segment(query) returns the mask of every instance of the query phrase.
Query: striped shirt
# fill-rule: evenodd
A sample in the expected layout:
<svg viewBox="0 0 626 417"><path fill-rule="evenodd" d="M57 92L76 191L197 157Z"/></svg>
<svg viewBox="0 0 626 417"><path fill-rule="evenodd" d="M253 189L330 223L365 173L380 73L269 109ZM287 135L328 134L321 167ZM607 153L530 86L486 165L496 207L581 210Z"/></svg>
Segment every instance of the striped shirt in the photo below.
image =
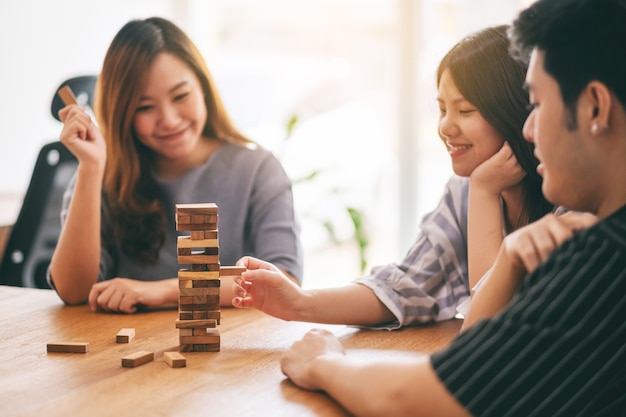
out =
<svg viewBox="0 0 626 417"><path fill-rule="evenodd" d="M396 321L379 326L381 328L393 329L412 324L445 320L453 318L456 314L457 305L469 298L469 284L467 262L467 222L469 179L453 176L446 185L444 194L437 208L423 218L417 240L413 245L402 262L373 268L371 274L354 281L370 288L380 300L396 316Z"/></svg>
<svg viewBox="0 0 626 417"><path fill-rule="evenodd" d="M431 364L448 390L475 416L568 416L625 416L626 410L626 206L591 228L578 233L553 252L539 268L526 277L508 308L491 319L480 321L457 338L448 348L433 355Z"/></svg>

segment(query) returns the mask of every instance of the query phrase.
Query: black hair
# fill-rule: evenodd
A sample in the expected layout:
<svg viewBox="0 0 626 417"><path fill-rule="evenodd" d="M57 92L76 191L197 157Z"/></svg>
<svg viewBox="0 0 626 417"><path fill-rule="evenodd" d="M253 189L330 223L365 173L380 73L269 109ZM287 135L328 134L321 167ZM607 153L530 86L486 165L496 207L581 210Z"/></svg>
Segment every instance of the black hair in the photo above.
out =
<svg viewBox="0 0 626 417"><path fill-rule="evenodd" d="M575 108L578 98L589 82L596 80L603 83L614 92L621 104L626 108L626 54L624 50L626 43L626 0L539 0L520 13L513 23L509 34L512 42L511 52L517 59L526 60L531 50L535 48L544 52L544 70L554 78L558 83L563 101L569 113L569 128L574 130L577 126Z"/></svg>
<svg viewBox="0 0 626 417"><path fill-rule="evenodd" d="M448 70L456 86L465 99L474 105L489 124L493 126L509 144L518 162L527 174L522 183L524 198L523 211L530 222L538 219L553 209L553 205L546 200L541 191L542 179L536 171L538 162L533 153L534 145L524 139L522 132L524 124L530 112L528 94L524 87L527 63L522 60L516 60L509 53L510 42L507 35L508 25L501 25L488 28L475 33L458 42L444 57L439 65L437 73L437 85L439 85L443 72Z"/></svg>

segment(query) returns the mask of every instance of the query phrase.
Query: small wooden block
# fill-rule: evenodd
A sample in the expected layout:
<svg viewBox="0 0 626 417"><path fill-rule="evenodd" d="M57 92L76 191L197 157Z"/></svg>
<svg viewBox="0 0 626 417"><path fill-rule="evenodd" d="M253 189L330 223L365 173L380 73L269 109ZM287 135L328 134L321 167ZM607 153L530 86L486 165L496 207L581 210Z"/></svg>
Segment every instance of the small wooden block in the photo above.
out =
<svg viewBox="0 0 626 417"><path fill-rule="evenodd" d="M135 329L133 328L123 328L117 333L116 338L116 343L128 343L134 338L135 334Z"/></svg>
<svg viewBox="0 0 626 417"><path fill-rule="evenodd" d="M179 291L181 296L191 296L214 295L220 295L220 287L201 287L197 288L180 288ZM185 282L184 280L179 282Z"/></svg>
<svg viewBox="0 0 626 417"><path fill-rule="evenodd" d="M192 280L179 280L179 289L191 288L195 287L193 285L194 281Z"/></svg>
<svg viewBox="0 0 626 417"><path fill-rule="evenodd" d="M240 275L248 269L242 266L220 266L220 274L219 272L220 277L223 276L238 276Z"/></svg>
<svg viewBox="0 0 626 417"><path fill-rule="evenodd" d="M216 230L205 230L204 233L204 239L218 239L218 231Z"/></svg>
<svg viewBox="0 0 626 417"><path fill-rule="evenodd" d="M179 279L179 289L204 288L220 288L220 280L216 277L208 279L200 278L195 278L189 279L183 278Z"/></svg>
<svg viewBox="0 0 626 417"><path fill-rule="evenodd" d="M197 310L193 311L189 310L179 310L179 320L198 320L215 319L220 326L221 310Z"/></svg>
<svg viewBox="0 0 626 417"><path fill-rule="evenodd" d="M175 324L176 328L183 329L192 328L190 329L197 328L216 328L217 322L215 319L205 319L203 320L176 320Z"/></svg>
<svg viewBox="0 0 626 417"><path fill-rule="evenodd" d="M191 216L189 215L177 215L176 218L176 222L180 224L190 224L191 222Z"/></svg>
<svg viewBox="0 0 626 417"><path fill-rule="evenodd" d="M177 250L177 255L180 256L191 256L192 254L192 248L184 248L178 247Z"/></svg>
<svg viewBox="0 0 626 417"><path fill-rule="evenodd" d="M70 87L66 85L57 92L57 93L63 102L66 106L73 104L77 104L77 100L73 92Z"/></svg>
<svg viewBox="0 0 626 417"><path fill-rule="evenodd" d="M178 264L211 264L219 262L219 256L215 255L192 255L188 256L178 256Z"/></svg>
<svg viewBox="0 0 626 417"><path fill-rule="evenodd" d="M122 363L121 361L123 367L136 367L142 365L146 363L154 360L154 353L147 351L141 351L128 355L122 358Z"/></svg>
<svg viewBox="0 0 626 417"><path fill-rule="evenodd" d="M178 352L164 352L164 359L167 364L171 367L173 368L177 368L186 367L186 360L185 356L184 356Z"/></svg>
<svg viewBox="0 0 626 417"><path fill-rule="evenodd" d="M218 223L217 222L213 223L194 223L186 224L176 223L176 231L195 231L199 232L210 231L216 231L218 228Z"/></svg>
<svg viewBox="0 0 626 417"><path fill-rule="evenodd" d="M216 287L220 287L221 283L219 279L214 279L210 280L199 280L181 281L178 282L189 282L193 283L191 288L199 288ZM186 287L184 288L188 288L190 287Z"/></svg>
<svg viewBox="0 0 626 417"><path fill-rule="evenodd" d="M182 215L209 214L218 214L218 206L214 203L198 203L196 204L176 204L175 208L178 215Z"/></svg>
<svg viewBox="0 0 626 417"><path fill-rule="evenodd" d="M179 346L179 350L182 352L220 352L220 344L218 343L216 344L184 344Z"/></svg>
<svg viewBox="0 0 626 417"><path fill-rule="evenodd" d="M80 353L85 353L89 352L89 342L54 342L47 344L47 351L50 352Z"/></svg>
<svg viewBox="0 0 626 417"><path fill-rule="evenodd" d="M201 239L196 239L194 240L189 237L191 236L179 236L177 242L177 248L200 248L217 247L219 246L217 238L213 239L204 239L204 232Z"/></svg>
<svg viewBox="0 0 626 417"><path fill-rule="evenodd" d="M196 230L190 232L190 239L193 240L203 240L205 235L204 234L204 230Z"/></svg>
<svg viewBox="0 0 626 417"><path fill-rule="evenodd" d="M179 340L181 345L190 344L220 344L220 334L218 329L208 329L206 335L200 336L179 336Z"/></svg>

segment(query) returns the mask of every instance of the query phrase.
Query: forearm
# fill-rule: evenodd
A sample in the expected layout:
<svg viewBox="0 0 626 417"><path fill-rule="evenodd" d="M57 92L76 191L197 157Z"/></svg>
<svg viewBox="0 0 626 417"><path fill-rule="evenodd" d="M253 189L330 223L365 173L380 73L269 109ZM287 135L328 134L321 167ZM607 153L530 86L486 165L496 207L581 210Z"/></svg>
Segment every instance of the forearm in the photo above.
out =
<svg viewBox="0 0 626 417"><path fill-rule="evenodd" d="M502 213L499 195L474 187L470 184L468 215L468 272L470 289L474 287L484 274L492 267L503 239L502 228Z"/></svg>
<svg viewBox="0 0 626 417"><path fill-rule="evenodd" d="M317 357L310 366L310 377L314 386L318 386L355 415L364 416L465 416L469 415L448 392L436 375L427 356L363 362L338 354L330 354Z"/></svg>
<svg viewBox="0 0 626 417"><path fill-rule="evenodd" d="M525 272L515 268L513 263L508 257L503 247L499 253L493 268L489 275L481 285L479 290L474 295L468 314L465 318L463 326L463 330L465 330L473 325L479 320L492 317L504 308L512 299L518 287L521 278Z"/></svg>
<svg viewBox="0 0 626 417"><path fill-rule="evenodd" d="M62 230L51 261L51 273L55 287L62 299L69 304L81 303L86 301L91 287L98 279L101 245L100 237L101 207L101 176L96 173L88 172L84 174L79 172L76 185L69 208L67 218Z"/></svg>
<svg viewBox="0 0 626 417"><path fill-rule="evenodd" d="M364 325L375 325L392 321L396 318L380 301L370 289L360 284L350 284L343 287L319 289L313 289L304 291L303 307L298 313L297 321L313 322L331 324Z"/></svg>

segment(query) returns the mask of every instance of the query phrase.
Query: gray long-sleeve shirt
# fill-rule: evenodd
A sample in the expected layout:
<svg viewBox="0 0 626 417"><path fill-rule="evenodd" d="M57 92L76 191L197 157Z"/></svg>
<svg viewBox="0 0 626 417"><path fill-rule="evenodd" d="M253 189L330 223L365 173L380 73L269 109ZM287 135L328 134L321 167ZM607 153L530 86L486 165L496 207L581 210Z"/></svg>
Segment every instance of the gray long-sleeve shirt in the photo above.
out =
<svg viewBox="0 0 626 417"><path fill-rule="evenodd" d="M241 256L250 255L271 262L281 269L288 271L301 281L303 270L303 258L300 240L300 229L294 212L291 182L280 163L270 152L259 147L224 144L201 166L194 168L178 180L158 182L167 196L164 206L172 208L167 214L167 224L165 242L159 253L159 261L154 265L146 265L138 263L126 256L117 244L112 251L102 248L99 280L122 277L151 281L177 277L177 271L183 267L177 263L177 235L187 233L175 231L175 203L214 203L218 205L219 215L219 256L221 265L233 265ZM65 195L61 219L64 224L75 181L71 182ZM106 223L102 227L112 227Z"/></svg>

